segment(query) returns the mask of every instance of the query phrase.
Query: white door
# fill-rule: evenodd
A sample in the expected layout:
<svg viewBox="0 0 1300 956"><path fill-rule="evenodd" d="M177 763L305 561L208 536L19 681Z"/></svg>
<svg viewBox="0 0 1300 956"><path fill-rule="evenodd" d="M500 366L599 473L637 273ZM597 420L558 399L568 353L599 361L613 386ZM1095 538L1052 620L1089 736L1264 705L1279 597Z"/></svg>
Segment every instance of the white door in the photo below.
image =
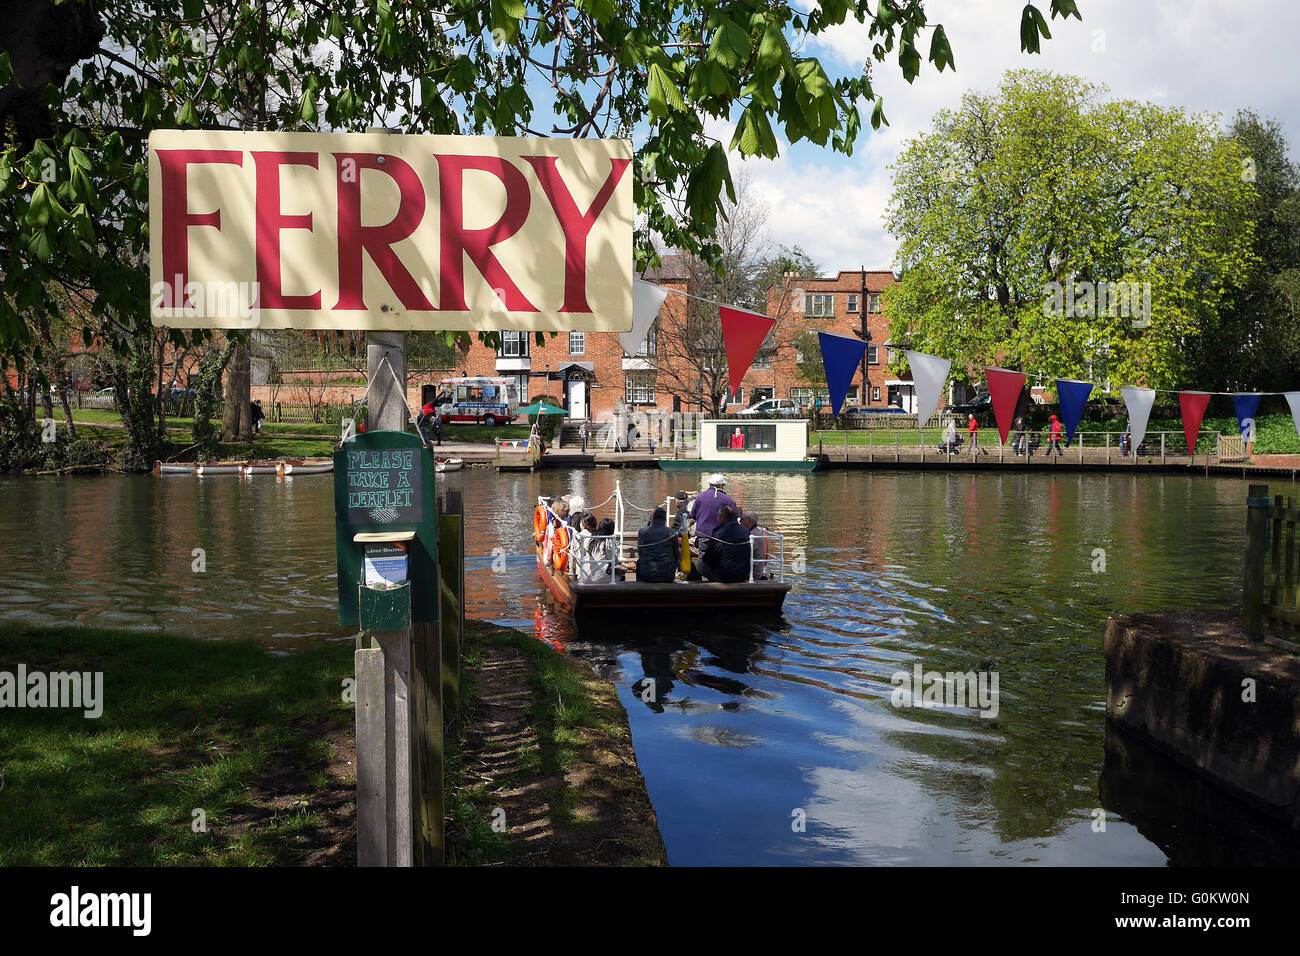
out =
<svg viewBox="0 0 1300 956"><path fill-rule="evenodd" d="M586 383L582 381L570 381L569 386L569 410L571 419L578 420L587 419L586 392Z"/></svg>

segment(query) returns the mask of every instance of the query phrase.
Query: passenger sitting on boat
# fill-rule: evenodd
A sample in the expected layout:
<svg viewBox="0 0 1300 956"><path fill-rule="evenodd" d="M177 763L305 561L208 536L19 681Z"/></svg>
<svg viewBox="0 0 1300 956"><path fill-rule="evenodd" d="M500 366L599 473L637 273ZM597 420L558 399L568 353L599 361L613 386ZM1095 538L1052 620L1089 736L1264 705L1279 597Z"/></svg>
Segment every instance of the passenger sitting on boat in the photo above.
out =
<svg viewBox="0 0 1300 956"><path fill-rule="evenodd" d="M637 545L636 578L637 582L668 583L675 581L676 570L680 563L680 547L677 533L666 524L666 510L662 507L658 507L653 511L651 523L638 531Z"/></svg>
<svg viewBox="0 0 1300 956"><path fill-rule="evenodd" d="M723 505L717 516L719 524L705 545L700 561L700 573L706 580L725 583L736 583L748 581L750 572L750 530L736 521L736 512L731 505Z"/></svg>
<svg viewBox="0 0 1300 956"><path fill-rule="evenodd" d="M740 522L750 533L753 544L753 576L756 581L767 577L766 570L768 555L767 536L768 530L759 524L756 513L752 511L745 511L740 518Z"/></svg>
<svg viewBox="0 0 1300 956"><path fill-rule="evenodd" d="M581 527L582 521L586 514L585 509L585 499L579 495L571 495L568 500L569 513L567 519L567 523L576 530Z"/></svg>
<svg viewBox="0 0 1300 956"><path fill-rule="evenodd" d="M595 574L595 580L591 583L608 583L611 579L611 567L618 576L621 569L614 567L617 550L613 538L615 531L614 519L607 518L600 520L596 533L598 540L592 544L592 563Z"/></svg>
<svg viewBox="0 0 1300 956"><path fill-rule="evenodd" d="M603 564L603 576L600 569L602 568L601 555L596 550L601 543L593 540L597 532L598 524L594 515L588 513L583 516L574 551L578 558L577 562L572 562L570 566L580 584L608 583L608 563Z"/></svg>
<svg viewBox="0 0 1300 956"><path fill-rule="evenodd" d="M719 523L720 510L724 507L730 507L734 514L736 507L734 500L724 492L726 478L720 474L713 474L708 481L709 487L697 495L692 506L691 513L695 521L695 531L702 541L713 535Z"/></svg>
<svg viewBox="0 0 1300 956"><path fill-rule="evenodd" d="M679 490L676 494L676 508L674 520L672 527L676 531L681 532L685 532L689 530L689 507L687 493L683 490Z"/></svg>

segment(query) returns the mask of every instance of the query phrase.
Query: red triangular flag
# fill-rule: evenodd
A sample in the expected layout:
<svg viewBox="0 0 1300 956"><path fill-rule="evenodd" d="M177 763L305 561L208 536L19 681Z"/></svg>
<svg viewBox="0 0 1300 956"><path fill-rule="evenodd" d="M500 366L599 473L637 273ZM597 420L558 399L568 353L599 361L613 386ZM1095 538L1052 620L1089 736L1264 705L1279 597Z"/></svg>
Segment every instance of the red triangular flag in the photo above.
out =
<svg viewBox="0 0 1300 956"><path fill-rule="evenodd" d="M1005 444L1019 398L1027 380L1025 373L993 368L985 368L986 378L1002 444Z"/></svg>
<svg viewBox="0 0 1300 956"><path fill-rule="evenodd" d="M1211 393L1203 392L1179 392L1179 399L1181 414L1189 455L1193 454L1205 412L1211 397Z"/></svg>
<svg viewBox="0 0 1300 956"><path fill-rule="evenodd" d="M769 331L774 327L775 321L767 316L728 307L719 307L720 320L728 366L730 392L734 395L738 390L757 353Z"/></svg>

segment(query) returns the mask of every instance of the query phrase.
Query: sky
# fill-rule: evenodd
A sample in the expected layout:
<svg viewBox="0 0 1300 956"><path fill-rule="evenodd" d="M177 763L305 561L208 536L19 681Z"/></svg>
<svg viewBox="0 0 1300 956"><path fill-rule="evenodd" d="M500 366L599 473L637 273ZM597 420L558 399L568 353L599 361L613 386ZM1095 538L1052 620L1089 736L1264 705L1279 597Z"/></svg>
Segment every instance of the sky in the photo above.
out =
<svg viewBox="0 0 1300 956"><path fill-rule="evenodd" d="M965 90L994 91L1006 70L1028 68L1075 74L1107 86L1115 97L1147 100L1160 106L1220 114L1225 125L1239 108L1248 108L1284 124L1292 160L1300 162L1300 3L1287 0L1077 0L1083 20L1048 20L1053 39L1042 41L1040 55L1023 54L1019 48L1020 0L927 0L927 21L945 26L957 68L938 74L927 60L911 86L904 81L895 60L874 64L873 81L890 125L873 132L865 109L864 126L852 158L805 142L792 147L783 141L777 160L731 158L733 171L747 168L753 190L769 208L770 241L802 247L827 275L841 269L883 269L895 266L896 240L884 229L883 216L891 190L891 165L905 142L927 130L935 111L957 107ZM819 56L831 77L857 71L869 54L868 26L852 21L809 40L803 54ZM729 145L735 128L723 121L711 121L705 131ZM917 48L927 55L931 27L927 27ZM1039 5L1046 16L1051 4L1044 0Z"/></svg>

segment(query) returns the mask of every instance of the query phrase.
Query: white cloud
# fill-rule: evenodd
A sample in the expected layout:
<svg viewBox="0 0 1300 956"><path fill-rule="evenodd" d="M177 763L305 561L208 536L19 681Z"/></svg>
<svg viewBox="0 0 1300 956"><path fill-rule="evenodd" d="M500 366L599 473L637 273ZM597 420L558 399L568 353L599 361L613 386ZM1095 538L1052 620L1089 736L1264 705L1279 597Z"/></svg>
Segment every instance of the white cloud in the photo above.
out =
<svg viewBox="0 0 1300 956"><path fill-rule="evenodd" d="M905 83L895 61L873 65L873 77L891 127L861 134L853 158L801 144L792 148L782 141L780 159L747 161L754 187L773 208L772 233L775 241L801 245L828 272L859 267L884 268L893 264L897 242L883 230L882 216L891 190L889 167L903 142L927 129L936 110L957 107L966 89L992 90L1007 69L1034 68L1076 74L1109 87L1114 96L1221 114L1226 121L1239 108L1249 108L1283 122L1298 161L1294 144L1300 141L1300 110L1292 45L1300 30L1300 6L1278 0L1193 0L1134 3L1129 0L1079 0L1083 20L1048 20L1053 39L1043 41L1041 55L1025 55L1019 51L1019 3L973 3L968 0L931 0L926 5L929 22L945 25L958 70L937 74L928 60L912 85ZM858 70L871 51L866 25L853 21L810 40L806 53L822 57L832 75ZM716 123L710 132L729 145L733 128ZM928 55L930 30L926 28L919 48Z"/></svg>

